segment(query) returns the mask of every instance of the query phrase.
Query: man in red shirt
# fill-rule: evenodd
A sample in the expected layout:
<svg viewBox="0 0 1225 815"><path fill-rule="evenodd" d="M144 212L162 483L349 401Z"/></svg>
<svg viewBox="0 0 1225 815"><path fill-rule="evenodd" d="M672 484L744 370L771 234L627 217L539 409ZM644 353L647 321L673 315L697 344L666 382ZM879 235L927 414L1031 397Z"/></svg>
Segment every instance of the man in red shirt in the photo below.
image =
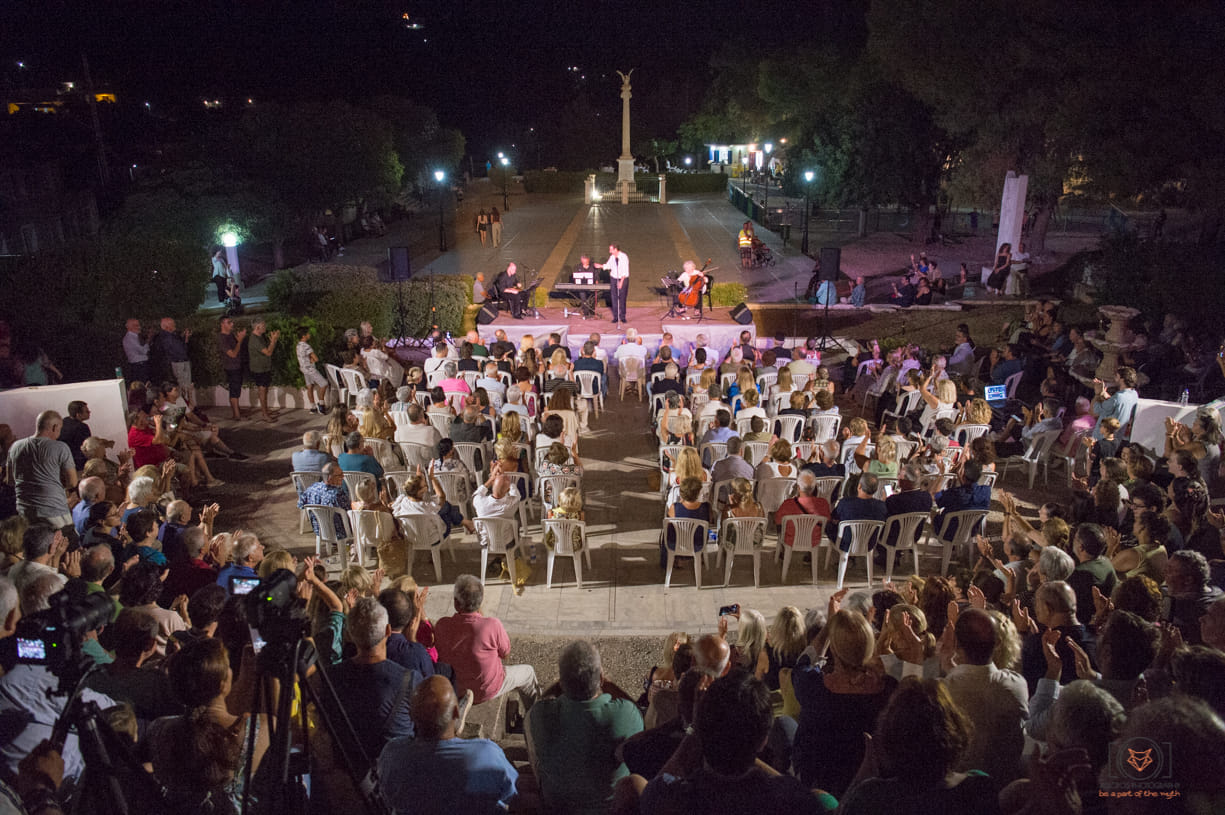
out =
<svg viewBox="0 0 1225 815"><path fill-rule="evenodd" d="M801 470L797 478L797 496L784 501L777 511L775 517L775 522L781 529L782 519L790 515L815 515L828 519L832 511L827 500L816 494L816 476L806 470ZM789 525L786 530L783 543L788 546L793 545L795 532L794 526Z"/></svg>
<svg viewBox="0 0 1225 815"><path fill-rule="evenodd" d="M510 640L498 618L482 616L480 609L483 598L483 587L479 579L472 575L460 575L454 584L453 599L456 614L438 620L435 626L435 639L439 654L439 661L452 665L459 692L473 691L475 705L514 690L518 691L524 715L540 696L540 688L532 665L503 665L501 660L509 654ZM508 707L507 724L514 719Z"/></svg>
<svg viewBox="0 0 1225 815"><path fill-rule="evenodd" d="M128 436L128 443L133 452L133 466L137 469L146 465L160 466L170 455L168 440L163 430L163 416L159 414L151 418L143 411L134 411L128 414L129 431Z"/></svg>

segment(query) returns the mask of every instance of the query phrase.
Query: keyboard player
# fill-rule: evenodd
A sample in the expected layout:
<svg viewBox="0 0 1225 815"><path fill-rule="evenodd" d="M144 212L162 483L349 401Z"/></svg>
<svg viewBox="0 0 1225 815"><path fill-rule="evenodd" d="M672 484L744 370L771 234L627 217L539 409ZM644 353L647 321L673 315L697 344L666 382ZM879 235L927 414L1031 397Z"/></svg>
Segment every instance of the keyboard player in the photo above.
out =
<svg viewBox="0 0 1225 815"><path fill-rule="evenodd" d="M590 255L584 254L580 256L580 261L573 269L570 282L575 284L594 285L600 282L599 270L592 264ZM584 317L594 315L597 295L580 296L581 309Z"/></svg>

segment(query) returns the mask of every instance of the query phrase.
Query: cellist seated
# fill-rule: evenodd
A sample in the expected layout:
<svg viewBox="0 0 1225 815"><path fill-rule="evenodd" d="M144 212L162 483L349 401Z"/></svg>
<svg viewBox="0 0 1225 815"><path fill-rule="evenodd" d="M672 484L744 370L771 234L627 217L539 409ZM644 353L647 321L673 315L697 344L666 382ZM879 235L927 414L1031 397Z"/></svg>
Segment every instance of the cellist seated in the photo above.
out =
<svg viewBox="0 0 1225 815"><path fill-rule="evenodd" d="M684 315L687 308L695 306L700 316L703 312L702 297L707 278L702 271L697 269L695 261L687 260L683 264L683 270L678 279L682 289L676 296L679 313Z"/></svg>

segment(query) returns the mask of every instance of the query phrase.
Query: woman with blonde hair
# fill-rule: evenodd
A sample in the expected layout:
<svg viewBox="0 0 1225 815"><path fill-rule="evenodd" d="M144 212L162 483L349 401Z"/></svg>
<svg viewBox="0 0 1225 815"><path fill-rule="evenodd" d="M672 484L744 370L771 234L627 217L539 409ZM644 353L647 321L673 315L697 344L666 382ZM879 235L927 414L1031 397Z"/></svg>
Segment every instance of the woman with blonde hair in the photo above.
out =
<svg viewBox="0 0 1225 815"><path fill-rule="evenodd" d="M651 721L650 727L667 720L657 708L664 707L675 708L675 701L670 705L665 705L660 701L667 696L675 697L680 683L673 666L682 647L691 657L692 647L689 634L679 631L670 633L665 639L662 652L658 663L652 667L642 681L643 693L638 702L640 706L645 702L647 706L647 712L644 717L644 724Z"/></svg>
<svg viewBox="0 0 1225 815"><path fill-rule="evenodd" d="M779 369L773 393L788 393L796 389L794 387L793 375L789 367L783 367Z"/></svg>
<svg viewBox="0 0 1225 815"><path fill-rule="evenodd" d="M769 447L769 457L762 461L755 470L755 477L759 480L765 478L793 478L796 473L796 468L792 461L792 448L790 442L781 438L775 440Z"/></svg>
<svg viewBox="0 0 1225 815"><path fill-rule="evenodd" d="M344 441L348 433L358 429L359 423L356 416L352 415L344 404L337 404L329 415L323 438L321 442L322 448L337 458L344 451Z"/></svg>
<svg viewBox="0 0 1225 815"><path fill-rule="evenodd" d="M926 615L917 606L907 603L898 603L886 611L876 648L882 671L897 680L902 678L906 663L920 666L924 677L938 678L940 674L940 663L936 653L937 641L927 628Z"/></svg>
<svg viewBox="0 0 1225 815"><path fill-rule="evenodd" d="M547 409L542 413L542 422L554 414L563 420L563 442L569 448L576 448L580 424L580 419L572 404L572 391L567 388L558 388L553 393L549 400Z"/></svg>
<svg viewBox="0 0 1225 815"><path fill-rule="evenodd" d="M297 558L286 550L280 549L268 553L260 563L257 572L261 580L266 580L275 572L281 569L296 572Z"/></svg>
<svg viewBox="0 0 1225 815"><path fill-rule="evenodd" d="M364 438L375 438L390 441L394 438L394 425L386 411L386 406L378 391L373 391L370 406L361 415L359 430Z"/></svg>
<svg viewBox="0 0 1225 815"><path fill-rule="evenodd" d="M821 788L837 798L845 793L863 758L864 748L863 733L872 731L875 721L896 686L896 681L871 670L875 640L871 626L861 614L837 608L846 590L831 597L829 621L821 633L829 646L832 666L824 669L801 659L792 673L792 683L801 708L794 740L793 767L802 781L811 788Z"/></svg>
<svg viewBox="0 0 1225 815"><path fill-rule="evenodd" d="M566 353L561 347L555 349L550 357L547 369L547 377L552 378L566 380L570 380L573 372L573 366Z"/></svg>
<svg viewBox="0 0 1225 815"><path fill-rule="evenodd" d="M739 622L736 642L731 647L730 659L732 667L747 670L754 670L758 663L767 638L767 628L764 617L759 611L745 607L733 616L737 617ZM726 619L720 617L720 631L726 627Z"/></svg>
<svg viewBox="0 0 1225 815"><path fill-rule="evenodd" d="M863 437L854 453L856 464L865 472L887 477L897 477L899 466L897 456L897 445L895 440L882 432L877 439L873 457L866 456L867 435Z"/></svg>
<svg viewBox="0 0 1225 815"><path fill-rule="evenodd" d="M1011 616L994 609L987 609L995 623L996 633L996 645L992 655L992 663L1001 670L1019 671L1021 664L1022 640Z"/></svg>
<svg viewBox="0 0 1225 815"><path fill-rule="evenodd" d="M801 653L808 645L803 614L794 606L784 606L778 613L769 628L764 645L755 664L755 674L772 690L780 690L779 674L782 669L794 669Z"/></svg>
<svg viewBox="0 0 1225 815"><path fill-rule="evenodd" d="M718 372L713 368L705 368L699 377L696 387L692 388L690 392L696 392L703 393L707 392L710 386L718 383Z"/></svg>
<svg viewBox="0 0 1225 815"><path fill-rule="evenodd" d="M920 389L921 398L924 404L919 421L925 431L933 425L937 412L951 409L955 407L957 394L956 385L949 379L941 380L935 383L935 393L932 392L933 374L929 373L924 380Z"/></svg>
<svg viewBox="0 0 1225 815"><path fill-rule="evenodd" d="M681 448L669 474L669 493L667 497L666 505L670 506L678 500L680 483L689 478L695 479L702 483L705 490L710 478L709 474L703 467L701 458L696 448L688 447Z"/></svg>
<svg viewBox="0 0 1225 815"><path fill-rule="evenodd" d="M959 418L962 423L975 424L983 424L990 425L992 417L992 410L989 404L981 397L975 397L968 402L964 407ZM954 387L954 398L955 400L955 385Z"/></svg>

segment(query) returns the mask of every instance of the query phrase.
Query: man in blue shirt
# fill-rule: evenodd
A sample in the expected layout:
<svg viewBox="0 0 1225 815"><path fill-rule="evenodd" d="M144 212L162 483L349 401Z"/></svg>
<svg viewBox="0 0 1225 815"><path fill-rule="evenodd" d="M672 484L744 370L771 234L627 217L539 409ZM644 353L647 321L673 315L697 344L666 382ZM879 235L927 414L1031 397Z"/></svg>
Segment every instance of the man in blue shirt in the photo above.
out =
<svg viewBox="0 0 1225 815"><path fill-rule="evenodd" d="M719 409L715 415L715 419L700 440L700 444L719 443L726 443L729 438L738 435L735 430L730 428L731 414L729 410Z"/></svg>
<svg viewBox="0 0 1225 815"><path fill-rule="evenodd" d="M887 518L900 515L918 512L929 512L934 504L931 493L922 488L923 471L919 464L911 462L904 465L899 482L899 491L885 499ZM897 546L896 526L884 542L889 546ZM923 531L924 525L920 524L918 532Z"/></svg>
<svg viewBox="0 0 1225 815"><path fill-rule="evenodd" d="M216 583L230 592L230 581L231 577L248 578L259 578L256 569L264 557L264 548L258 537L250 533L244 533L237 537L231 556L231 562L225 566L219 571Z"/></svg>
<svg viewBox="0 0 1225 815"><path fill-rule="evenodd" d="M516 794L517 772L498 745L487 739L465 739L458 737L463 717L451 683L441 675L425 679L413 692L410 710L416 737L399 737L388 742L378 759L380 788L385 801L396 814L449 815L456 813L496 813L506 811Z"/></svg>
<svg viewBox="0 0 1225 815"><path fill-rule="evenodd" d="M293 472L321 472L324 465L332 461L332 456L327 452L320 450L321 435L317 429L305 432L302 438L303 449L294 452L291 457Z"/></svg>
<svg viewBox="0 0 1225 815"><path fill-rule="evenodd" d="M79 535L85 535L90 509L96 503L104 499L106 492L106 484L100 477L87 477L80 481L78 487L78 494L81 500L72 508L73 525Z"/></svg>
<svg viewBox="0 0 1225 815"><path fill-rule="evenodd" d="M342 471L349 472L365 472L375 476L379 487L382 488L384 471L380 464L365 445L364 440L360 432L354 431L345 438L345 452L338 457L338 463Z"/></svg>
<svg viewBox="0 0 1225 815"><path fill-rule="evenodd" d="M851 546L851 537L848 531L839 537L837 531L837 524L843 521L869 520L884 521L888 514L885 502L873 497L879 487L879 477L872 473L862 473L859 478L856 495L852 497L844 497L838 502L831 515L830 539L838 541L839 548L843 551L849 551ZM874 546L876 536L868 545Z"/></svg>
<svg viewBox="0 0 1225 815"><path fill-rule="evenodd" d="M1004 384L1009 377L1022 371L1024 366L1019 345L1010 344L1005 347L1002 360L992 367L990 374L992 384L997 385Z"/></svg>
<svg viewBox="0 0 1225 815"><path fill-rule="evenodd" d="M310 485L299 496L298 505L299 509L308 505L318 505L334 507L345 512L351 508L351 502L344 481L342 468L336 463L327 463L322 470L323 480ZM346 534L343 520L338 516L333 519L337 539L343 539ZM320 533L315 516L311 515L312 526L316 535Z"/></svg>
<svg viewBox="0 0 1225 815"><path fill-rule="evenodd" d="M596 349L596 344L589 339L581 348L579 359L574 361L573 365L575 373L583 371L598 373L600 378L601 390L607 396L607 381L605 364L595 357Z"/></svg>
<svg viewBox="0 0 1225 815"><path fill-rule="evenodd" d="M388 612L389 624L392 630L387 640L387 658L403 667L417 671L427 678L434 675L435 667L428 651L423 645L416 641L416 632L420 624L423 611L420 607L415 596L394 588L390 588L381 592L378 596L379 601Z"/></svg>
<svg viewBox="0 0 1225 815"><path fill-rule="evenodd" d="M989 510L991 495L991 486L977 484L982 475L982 463L976 459L968 459L963 468L961 483L943 491L934 493L936 506L943 511L935 520L936 528L940 529L945 513L964 510ZM944 540L952 541L956 535L958 523L951 520L941 535ZM940 484L938 478L933 485Z"/></svg>
<svg viewBox="0 0 1225 815"><path fill-rule="evenodd" d="M1116 392L1108 397L1105 383L1099 379L1093 379L1094 396L1091 410L1098 419L1092 435L1095 440L1103 439L1102 423L1110 417L1118 420L1124 436L1128 436L1130 432L1129 424L1131 423L1138 400L1138 394L1135 388L1138 380L1136 371L1132 367L1122 366L1117 369L1115 376Z"/></svg>

